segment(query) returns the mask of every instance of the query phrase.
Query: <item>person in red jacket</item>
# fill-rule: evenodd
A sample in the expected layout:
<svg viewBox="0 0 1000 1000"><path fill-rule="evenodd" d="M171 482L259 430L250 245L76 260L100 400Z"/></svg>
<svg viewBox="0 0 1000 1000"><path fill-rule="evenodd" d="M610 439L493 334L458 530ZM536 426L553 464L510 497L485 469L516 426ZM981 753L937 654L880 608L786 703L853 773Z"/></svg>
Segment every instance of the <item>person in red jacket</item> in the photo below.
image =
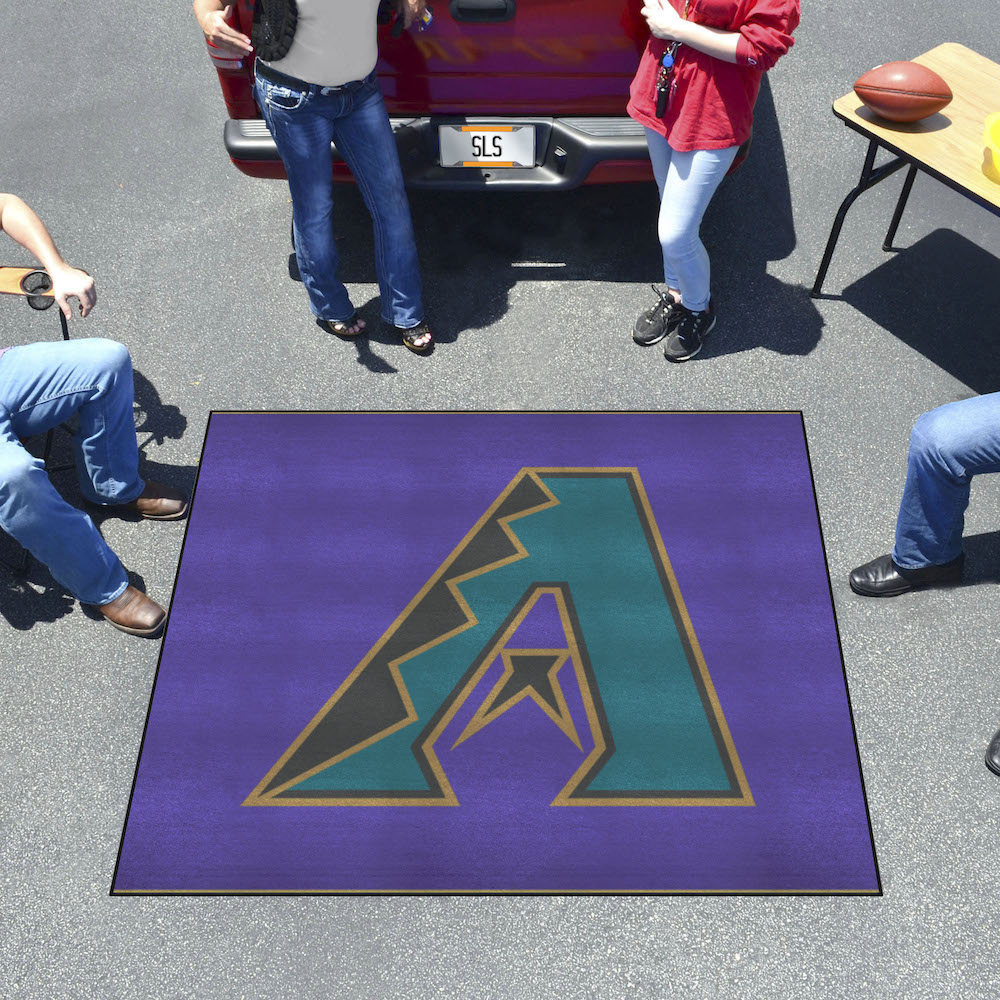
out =
<svg viewBox="0 0 1000 1000"><path fill-rule="evenodd" d="M645 126L652 164L662 200L657 229L663 252L666 293L634 322L633 339L645 347L666 339L664 354L668 361L683 362L696 355L717 320L711 296L709 256L698 234L709 201L733 162L740 146L750 137L753 109L762 77L793 44L792 34L800 19L800 0L647 0L642 10L651 34L630 89L628 115Z"/></svg>

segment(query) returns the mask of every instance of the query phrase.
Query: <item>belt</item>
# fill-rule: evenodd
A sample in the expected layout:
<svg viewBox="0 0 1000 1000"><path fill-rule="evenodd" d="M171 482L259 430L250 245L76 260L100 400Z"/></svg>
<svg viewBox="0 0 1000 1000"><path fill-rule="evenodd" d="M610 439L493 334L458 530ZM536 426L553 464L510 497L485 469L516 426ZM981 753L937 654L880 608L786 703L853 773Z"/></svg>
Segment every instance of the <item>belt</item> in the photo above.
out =
<svg viewBox="0 0 1000 1000"><path fill-rule="evenodd" d="M255 72L256 76L280 86L286 86L301 91L315 90L322 94L352 91L361 87L367 81L363 80L352 81L336 86L323 86L311 83L274 69L259 59L255 63Z"/></svg>

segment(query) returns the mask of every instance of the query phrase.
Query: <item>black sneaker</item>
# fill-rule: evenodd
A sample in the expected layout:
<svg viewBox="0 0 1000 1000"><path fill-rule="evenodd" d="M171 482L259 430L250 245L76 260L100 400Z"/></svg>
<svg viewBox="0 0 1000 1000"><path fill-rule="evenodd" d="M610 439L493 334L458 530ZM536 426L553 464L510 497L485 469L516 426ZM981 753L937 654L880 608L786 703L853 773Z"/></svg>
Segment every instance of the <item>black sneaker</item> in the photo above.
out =
<svg viewBox="0 0 1000 1000"><path fill-rule="evenodd" d="M680 320L679 306L669 294L662 293L653 285L652 287L659 300L652 308L644 312L636 319L633 330L633 340L642 346L650 346L659 342L675 327Z"/></svg>
<svg viewBox="0 0 1000 1000"><path fill-rule="evenodd" d="M701 350L704 340L714 327L716 320L716 313L711 299L707 309L699 312L694 312L681 305L676 306L680 313L679 321L675 329L671 332L664 349L664 355L667 360L673 362L683 362L693 357Z"/></svg>

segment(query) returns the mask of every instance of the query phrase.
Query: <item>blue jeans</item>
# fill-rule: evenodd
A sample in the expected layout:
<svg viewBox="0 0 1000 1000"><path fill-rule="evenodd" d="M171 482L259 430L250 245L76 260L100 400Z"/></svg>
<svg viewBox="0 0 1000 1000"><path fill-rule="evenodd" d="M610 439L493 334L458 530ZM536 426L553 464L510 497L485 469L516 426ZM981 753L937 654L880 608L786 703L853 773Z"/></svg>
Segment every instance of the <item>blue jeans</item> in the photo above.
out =
<svg viewBox="0 0 1000 1000"><path fill-rule="evenodd" d="M347 289L337 276L338 258L332 223L333 194L331 141L335 143L356 181L373 220L377 276L382 300L382 317L386 322L408 329L418 326L424 318L420 276L413 228L396 145L374 70L362 83L337 90L304 84L301 88L275 84L257 75L254 92L285 167L293 205L293 223L298 267L309 296L311 309L320 320L347 321L354 312Z"/></svg>
<svg viewBox="0 0 1000 1000"><path fill-rule="evenodd" d="M66 503L52 486L41 461L26 451L20 439L45 432L76 415L80 420L74 448L81 489L86 499L99 504L123 504L138 497L145 485L138 472L138 456L133 414L133 384L131 360L125 347L110 340L96 338L33 344L12 348L0 355L0 527L46 565L54 578L81 602L104 605L119 596L128 585L125 571L86 513Z"/></svg>
<svg viewBox="0 0 1000 1000"><path fill-rule="evenodd" d="M712 197L735 159L739 145L717 150L700 150L681 152L672 149L664 136L646 127L650 157L661 200L658 222L658 235L662 249L664 265L664 279L668 288L679 291L683 305L696 312L707 308L710 300L710 264L708 254L699 236L700 225Z"/></svg>
<svg viewBox="0 0 1000 1000"><path fill-rule="evenodd" d="M916 422L911 435L906 482L898 516L893 559L900 568L913 569L950 562L961 554L965 511L969 503L971 478L979 473L1000 472L1000 396L998 392L944 405L922 415Z"/></svg>

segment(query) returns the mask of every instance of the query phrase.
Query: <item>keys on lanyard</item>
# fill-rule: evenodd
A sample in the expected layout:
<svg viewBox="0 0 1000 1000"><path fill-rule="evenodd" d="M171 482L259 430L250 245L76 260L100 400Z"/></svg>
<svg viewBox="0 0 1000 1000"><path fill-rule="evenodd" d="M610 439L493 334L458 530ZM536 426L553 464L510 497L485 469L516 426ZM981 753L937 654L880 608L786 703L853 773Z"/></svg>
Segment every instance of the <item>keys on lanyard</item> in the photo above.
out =
<svg viewBox="0 0 1000 1000"><path fill-rule="evenodd" d="M667 47L661 59L656 81L656 118L662 118L665 113L670 90L670 81L675 61L675 57L679 42L673 41Z"/></svg>
<svg viewBox="0 0 1000 1000"><path fill-rule="evenodd" d="M670 83L677 52L680 45L679 41L673 40L668 45L661 59L656 81L656 117L660 119L664 116L670 93ZM681 17L687 19L692 0L685 0Z"/></svg>

